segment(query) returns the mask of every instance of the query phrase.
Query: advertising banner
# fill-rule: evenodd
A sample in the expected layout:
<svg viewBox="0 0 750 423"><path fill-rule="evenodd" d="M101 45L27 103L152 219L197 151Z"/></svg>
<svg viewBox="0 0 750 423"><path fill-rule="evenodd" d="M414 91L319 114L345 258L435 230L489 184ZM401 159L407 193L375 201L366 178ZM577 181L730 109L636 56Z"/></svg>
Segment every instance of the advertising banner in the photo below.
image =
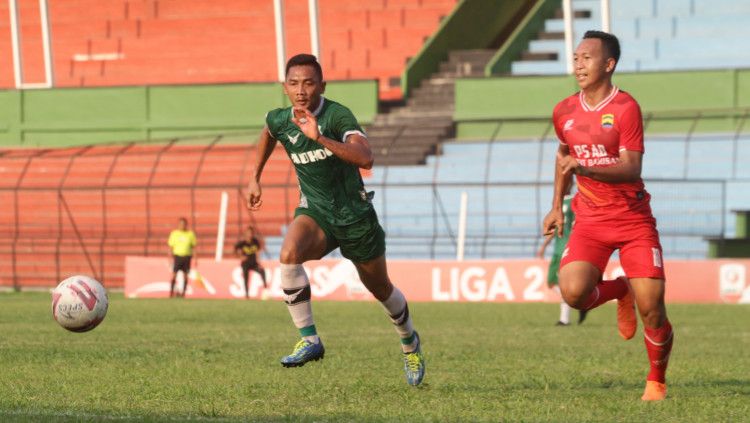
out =
<svg viewBox="0 0 750 423"><path fill-rule="evenodd" d="M479 302L558 302L560 298L556 291L547 286L547 261L534 259L518 260L480 260L472 261L388 260L389 276L410 301ZM693 303L750 303L750 283L747 278L750 260L713 260L666 261L667 289L666 302ZM307 262L304 266L309 278L313 297L328 300L347 301L374 300L359 279L354 265L349 260L323 260ZM198 260L197 269L192 270L187 278L186 297L226 299L247 297L239 260ZM129 298L148 298L167 297L170 291L171 265L166 258L128 257L126 261L125 295ZM261 276L251 270L247 296L251 298L282 298L278 261L263 261L269 289L264 292ZM618 262L611 261L605 273L604 279L611 279L624 274ZM186 279L179 272L175 290L181 293Z"/></svg>

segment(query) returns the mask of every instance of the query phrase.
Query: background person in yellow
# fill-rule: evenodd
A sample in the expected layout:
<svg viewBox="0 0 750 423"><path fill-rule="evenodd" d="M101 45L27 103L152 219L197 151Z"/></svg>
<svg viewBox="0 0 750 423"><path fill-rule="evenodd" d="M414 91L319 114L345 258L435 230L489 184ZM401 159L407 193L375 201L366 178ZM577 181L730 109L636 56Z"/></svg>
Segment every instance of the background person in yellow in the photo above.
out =
<svg viewBox="0 0 750 423"><path fill-rule="evenodd" d="M188 278L193 257L196 250L197 240L194 232L188 229L187 218L180 217L178 229L171 231L168 241L168 256L173 259L173 272L170 289L170 298L175 295L174 291L177 273L182 270L185 283L181 296L184 297L187 286Z"/></svg>

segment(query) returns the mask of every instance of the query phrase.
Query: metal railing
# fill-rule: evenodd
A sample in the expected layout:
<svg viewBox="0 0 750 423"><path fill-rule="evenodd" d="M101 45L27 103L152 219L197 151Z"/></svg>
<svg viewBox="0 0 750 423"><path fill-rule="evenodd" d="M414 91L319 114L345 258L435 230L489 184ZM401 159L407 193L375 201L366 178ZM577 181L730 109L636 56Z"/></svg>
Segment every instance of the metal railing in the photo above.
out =
<svg viewBox="0 0 750 423"><path fill-rule="evenodd" d="M254 134L229 134L222 136L183 138L162 141L37 150L0 149L0 286L52 285L71 272L89 273L113 287L122 284L124 255L166 255L166 238L180 216L187 216L202 245L211 245L215 235L221 190L230 194L226 251L231 249L234 234L238 236L247 224L256 225L262 234L273 239L266 257L275 257L285 226L291 220L299 191L291 163L281 148L273 154L262 179L266 200L260 212L249 213L244 206L244 190L254 158ZM545 128L534 138L507 140L498 135L479 143L465 142L445 143L443 155L430 157L426 166L376 168L364 183L377 192L374 204L388 236L389 257L454 258L458 221L458 199L461 191L469 191L466 258L532 257L541 241L539 226L550 205L554 153L557 143L548 124ZM658 119L693 119L686 132L668 135L670 140L688 147L708 137L698 131L704 121L719 118L733 120L736 128L716 136L733 145L721 161L733 170L724 176L695 178L686 170L690 163L684 159L677 169L678 178L646 177L646 186L653 196L652 203L666 249L690 258L706 255L702 239L731 233L733 223L729 211L744 194L734 191L730 182L747 181L742 165L748 110L719 113L715 111L667 116L645 115L646 128ZM512 147L524 150L523 157L510 157L499 163L493 160L492 152ZM486 152L470 155L468 166L460 167L455 153L472 148ZM646 147L661 140L658 135L648 135ZM510 169L507 177L497 173L501 167ZM423 175L410 180L409 171Z"/></svg>

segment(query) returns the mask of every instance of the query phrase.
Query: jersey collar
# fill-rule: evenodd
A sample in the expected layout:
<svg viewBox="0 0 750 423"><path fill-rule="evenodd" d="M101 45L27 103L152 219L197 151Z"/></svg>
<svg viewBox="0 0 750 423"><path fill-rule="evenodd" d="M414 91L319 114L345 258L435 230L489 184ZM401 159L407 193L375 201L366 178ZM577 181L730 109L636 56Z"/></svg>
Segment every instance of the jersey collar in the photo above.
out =
<svg viewBox="0 0 750 423"><path fill-rule="evenodd" d="M325 98L321 95L319 104L317 108L313 111L313 115L317 117L321 112L323 108L325 100Z"/></svg>
<svg viewBox="0 0 750 423"><path fill-rule="evenodd" d="M617 86L613 86L611 93L603 100L599 103L592 107L587 104L584 98L583 90L579 92L579 100L582 107L584 111L600 111L610 103L619 92L619 88Z"/></svg>

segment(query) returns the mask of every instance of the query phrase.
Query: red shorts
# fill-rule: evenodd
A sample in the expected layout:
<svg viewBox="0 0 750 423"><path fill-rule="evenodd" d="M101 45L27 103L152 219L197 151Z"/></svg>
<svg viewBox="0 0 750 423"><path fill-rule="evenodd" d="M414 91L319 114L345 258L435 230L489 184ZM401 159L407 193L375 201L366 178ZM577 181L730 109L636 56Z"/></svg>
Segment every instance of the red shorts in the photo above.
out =
<svg viewBox="0 0 750 423"><path fill-rule="evenodd" d="M615 249L619 249L620 263L625 273L628 278L644 278L665 279L662 255L662 248L659 241L659 235L653 220L644 221L609 223L595 222L591 223L576 221L572 230L569 241L563 253L560 268L564 267L568 262L583 261L591 263L603 273L610 257Z"/></svg>

